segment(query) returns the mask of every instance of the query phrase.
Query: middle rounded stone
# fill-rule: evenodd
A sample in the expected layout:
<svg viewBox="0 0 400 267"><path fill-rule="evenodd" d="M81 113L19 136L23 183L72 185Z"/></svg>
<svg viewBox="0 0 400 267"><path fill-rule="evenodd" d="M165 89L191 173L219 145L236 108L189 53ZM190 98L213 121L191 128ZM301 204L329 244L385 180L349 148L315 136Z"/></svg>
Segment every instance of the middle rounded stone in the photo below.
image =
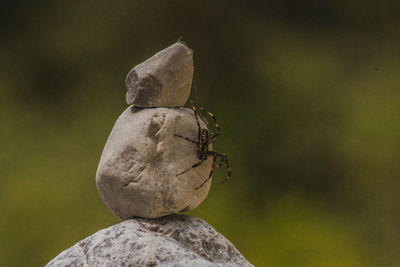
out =
<svg viewBox="0 0 400 267"><path fill-rule="evenodd" d="M155 218L182 211L192 210L198 206L206 197L210 189L211 179L202 186L198 188L208 177L212 168L212 155L194 169L189 169L199 161L196 144L192 142L176 136L175 134L197 141L199 131L193 110L182 108L139 108L131 106L122 113L113 127L102 154L96 176L96 184L101 197L106 205L115 216L121 219L128 219L134 217ZM205 124L199 119L201 128L206 129ZM186 169L190 170L182 174Z"/></svg>

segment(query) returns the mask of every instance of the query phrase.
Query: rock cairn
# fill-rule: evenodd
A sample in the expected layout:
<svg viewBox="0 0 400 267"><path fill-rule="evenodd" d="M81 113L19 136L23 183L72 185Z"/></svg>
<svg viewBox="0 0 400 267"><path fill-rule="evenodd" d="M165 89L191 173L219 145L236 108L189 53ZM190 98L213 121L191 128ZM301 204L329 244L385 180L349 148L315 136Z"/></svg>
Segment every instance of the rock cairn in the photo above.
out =
<svg viewBox="0 0 400 267"><path fill-rule="evenodd" d="M51 260L46 266L209 266L252 266L229 241L207 223L195 217L173 214L178 212L191 210L197 207L207 196L211 183L211 179L206 182L213 165L212 156L197 167L184 172L199 162L196 145L182 138L177 138L176 134L196 141L198 137L198 126L193 110L182 108L189 97L193 73L193 52L182 43L177 43L159 52L131 70L126 79L127 94L126 101L130 106L118 118L107 141L101 157L96 176L96 182L99 194L111 212L123 222L102 230L80 241ZM200 128L206 129L205 125L200 119Z"/></svg>
<svg viewBox="0 0 400 267"><path fill-rule="evenodd" d="M207 178L212 168L212 158L207 159L199 166L181 175L176 175L199 162L196 145L182 138L178 138L173 134L178 134L197 141L198 127L193 110L182 108L189 97L193 74L193 52L188 47L181 43L176 43L161 51L142 63L134 67L128 74L126 80L127 93L126 100L130 106L122 113L116 122L107 141L97 170L96 181L99 193L106 205L115 216L122 220L134 217L155 218L196 208L206 197L210 188L211 179L200 188L196 190ZM201 120L201 127L206 128L205 124Z"/></svg>

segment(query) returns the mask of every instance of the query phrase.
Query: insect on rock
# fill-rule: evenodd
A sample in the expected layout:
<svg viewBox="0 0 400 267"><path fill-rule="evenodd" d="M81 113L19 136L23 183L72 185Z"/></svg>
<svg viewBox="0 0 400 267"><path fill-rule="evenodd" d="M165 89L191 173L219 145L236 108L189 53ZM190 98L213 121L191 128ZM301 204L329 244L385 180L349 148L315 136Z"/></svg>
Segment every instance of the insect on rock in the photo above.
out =
<svg viewBox="0 0 400 267"><path fill-rule="evenodd" d="M192 108L197 124L198 131L197 137L197 141L192 139L175 133L174 136L185 139L187 141L194 143L197 147L197 154L199 161L191 166L191 167L177 174L177 176L185 173L201 165L209 157L213 157L213 162L212 169L209 174L208 178L201 183L196 189L197 190L201 188L205 183L211 179L215 168L220 167L225 164L227 172L227 176L223 182L227 181L231 176L231 171L227 155L224 153L220 153L216 151L212 150L212 144L215 143L216 139L221 133L221 129L216 117L213 113L207 111L203 108L199 106L199 110L206 112L210 117L212 117L215 123L216 133L210 132L206 129L200 127L199 116L196 108L192 100L191 102ZM219 163L216 162L219 157L220 159Z"/></svg>

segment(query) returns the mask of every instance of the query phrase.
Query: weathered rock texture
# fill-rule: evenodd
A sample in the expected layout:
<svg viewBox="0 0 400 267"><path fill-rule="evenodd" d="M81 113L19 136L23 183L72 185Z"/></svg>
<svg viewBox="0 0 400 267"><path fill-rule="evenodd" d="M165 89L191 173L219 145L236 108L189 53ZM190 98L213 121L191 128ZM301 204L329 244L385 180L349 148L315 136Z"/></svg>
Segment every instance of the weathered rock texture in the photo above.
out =
<svg viewBox="0 0 400 267"><path fill-rule="evenodd" d="M146 219L131 219L105 229L101 230L64 251L47 264L48 267L53 266L170 266L252 266L228 240L207 223L195 217L180 215L172 215L154 220Z"/></svg>
<svg viewBox="0 0 400 267"><path fill-rule="evenodd" d="M211 179L200 188L196 190L207 178L212 168L212 157L210 157L199 166L181 175L177 175L199 162L196 144L173 135L177 134L197 141L198 128L193 110L182 108L145 108L129 107L121 115L116 122L105 145L98 168L96 178L97 187L101 197L107 206L115 216L121 219L128 219L134 216L149 218L155 218L182 211L194 209L204 200L208 193L211 183ZM206 127L200 120L202 129Z"/></svg>
<svg viewBox="0 0 400 267"><path fill-rule="evenodd" d="M183 107L189 96L194 69L193 64L193 51L181 43L176 43L171 46L159 52L146 61L134 67L128 74L126 80L127 93L126 98L126 102L130 105L141 107Z"/></svg>

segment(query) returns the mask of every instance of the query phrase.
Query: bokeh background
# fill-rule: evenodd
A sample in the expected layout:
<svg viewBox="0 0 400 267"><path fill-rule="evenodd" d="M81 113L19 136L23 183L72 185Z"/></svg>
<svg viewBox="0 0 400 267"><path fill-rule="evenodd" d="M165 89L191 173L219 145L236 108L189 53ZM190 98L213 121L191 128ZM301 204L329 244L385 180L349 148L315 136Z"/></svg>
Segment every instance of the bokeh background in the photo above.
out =
<svg viewBox="0 0 400 267"><path fill-rule="evenodd" d="M229 155L233 171L232 180L220 186L226 173L218 169L208 198L192 214L207 221L234 243L249 261L258 266L400 266L400 40L400 4L393 1L287 1L156 1L152 0L116 1L17 1L0 1L0 266L42 266L71 245L95 232L118 222L106 208L95 189L95 173L103 147L115 120L126 107L124 78L130 69L181 37L194 50L195 74L191 98L217 115L223 131L214 148Z"/></svg>

